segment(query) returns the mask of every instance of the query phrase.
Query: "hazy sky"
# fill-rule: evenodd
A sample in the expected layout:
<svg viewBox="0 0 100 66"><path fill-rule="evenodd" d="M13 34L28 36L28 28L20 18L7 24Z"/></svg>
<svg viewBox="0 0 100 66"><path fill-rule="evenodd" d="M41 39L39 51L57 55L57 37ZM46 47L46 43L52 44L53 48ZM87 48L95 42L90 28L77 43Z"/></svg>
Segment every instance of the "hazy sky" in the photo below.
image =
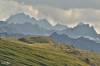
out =
<svg viewBox="0 0 100 66"><path fill-rule="evenodd" d="M26 12L36 18L44 18L49 20L50 22L50 23L54 24L59 23L66 25L73 25L78 23L81 22L89 23L95 26L96 30L100 33L100 0L0 0L0 18L1 20L6 18L10 16L11 15L21 12Z"/></svg>

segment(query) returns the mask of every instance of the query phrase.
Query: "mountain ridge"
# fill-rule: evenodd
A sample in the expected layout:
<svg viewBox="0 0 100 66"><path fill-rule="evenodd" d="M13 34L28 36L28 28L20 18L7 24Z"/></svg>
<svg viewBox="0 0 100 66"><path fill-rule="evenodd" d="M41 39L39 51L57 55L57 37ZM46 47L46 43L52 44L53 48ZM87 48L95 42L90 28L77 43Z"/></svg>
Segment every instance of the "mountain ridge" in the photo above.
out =
<svg viewBox="0 0 100 66"><path fill-rule="evenodd" d="M27 33L31 34L36 35L34 34L41 35L50 35L54 32L55 32L68 35L69 36L72 38L86 37L94 40L97 42L100 42L100 37L92 25L91 27L90 24L86 24L82 22L78 24L72 28L65 26L66 25L57 24L54 26L51 25L48 20L44 19L41 19L37 20L33 17L31 17L28 15L24 13L18 13L18 14L10 16L6 21L1 21L0 24L1 22L0 27L1 27L0 29L1 33L4 32L10 32L21 33L21 34L29 32ZM38 33L35 33L36 32Z"/></svg>
<svg viewBox="0 0 100 66"><path fill-rule="evenodd" d="M79 44L84 42L80 40L79 38L85 37L83 38L86 39L86 42L91 42L91 44L88 44L93 46L93 42L94 43L94 47L98 42L99 45L100 41L100 35L98 34L97 33L93 26L90 26L90 24L86 24L82 22L83 23L80 23L72 28L68 27L64 25L58 24L54 26L51 25L48 20L44 19L41 19L37 20L33 17L30 17L30 16L23 13L18 13L20 14L13 15L10 17L5 21L1 21L0 24L0 36L3 37L13 37L11 36L15 37L13 36L20 38L25 36L28 35L44 36L49 36L53 34L55 31L57 34L60 34L60 36L58 35L59 37L58 36L59 40L61 37L66 38L68 39L66 40L71 40L70 43L74 44L75 41L78 41L79 42ZM93 48L93 47L90 47L90 49ZM77 42L76 45L77 47ZM79 41L77 40L79 40L81 41ZM83 43L82 45L84 45ZM17 22L19 23L16 23ZM22 37L19 37L20 36ZM64 42L64 39L63 40Z"/></svg>
<svg viewBox="0 0 100 66"><path fill-rule="evenodd" d="M55 32L56 33L54 33L50 36L55 42L60 43L69 44L75 46L75 47L80 48L82 49L91 51L91 50L95 52L100 52L100 48L98 47L100 47L100 43L98 43L94 41L84 37L80 37L75 39L76 38L72 38L67 35L63 34L59 34Z"/></svg>

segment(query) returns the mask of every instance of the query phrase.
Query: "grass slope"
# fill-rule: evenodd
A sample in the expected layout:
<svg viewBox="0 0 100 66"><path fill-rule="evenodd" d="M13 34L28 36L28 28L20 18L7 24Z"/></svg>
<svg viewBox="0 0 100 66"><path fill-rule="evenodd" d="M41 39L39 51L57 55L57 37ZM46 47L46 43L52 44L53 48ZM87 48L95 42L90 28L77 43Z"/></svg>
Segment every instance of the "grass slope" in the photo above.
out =
<svg viewBox="0 0 100 66"><path fill-rule="evenodd" d="M31 45L26 43L15 40L5 39L0 39L0 66L89 66L91 65L87 62L86 62L85 58L86 60L85 54L84 56L79 53L81 51L76 50L72 47L63 45L55 45L55 44L51 42L47 43L48 42L44 43L36 43ZM92 53L90 53L88 58L91 59L91 63L93 63L97 66L100 66L100 56Z"/></svg>

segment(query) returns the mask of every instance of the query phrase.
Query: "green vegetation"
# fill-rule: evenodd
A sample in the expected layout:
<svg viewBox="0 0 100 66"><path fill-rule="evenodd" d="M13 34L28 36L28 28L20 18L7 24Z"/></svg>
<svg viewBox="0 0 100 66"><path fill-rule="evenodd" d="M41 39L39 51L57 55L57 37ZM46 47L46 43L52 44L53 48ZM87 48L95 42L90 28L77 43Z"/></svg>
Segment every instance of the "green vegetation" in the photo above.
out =
<svg viewBox="0 0 100 66"><path fill-rule="evenodd" d="M0 39L0 66L90 66L91 64L95 64L95 66L100 66L100 63L99 62L100 62L100 57L99 54L91 53L92 52L82 51L78 49L76 49L70 46L64 45L63 44L56 44L54 42L52 42L52 40L50 38L47 39L47 38L44 39L44 38L42 39L42 37L40 41L40 38L39 38L39 41L38 38L37 39L32 38L33 44L28 44L28 42L25 43L25 42L22 42L18 40L11 40L11 39ZM41 40L43 40L43 39L46 40L44 42L41 42ZM34 39L34 40L33 39Z"/></svg>

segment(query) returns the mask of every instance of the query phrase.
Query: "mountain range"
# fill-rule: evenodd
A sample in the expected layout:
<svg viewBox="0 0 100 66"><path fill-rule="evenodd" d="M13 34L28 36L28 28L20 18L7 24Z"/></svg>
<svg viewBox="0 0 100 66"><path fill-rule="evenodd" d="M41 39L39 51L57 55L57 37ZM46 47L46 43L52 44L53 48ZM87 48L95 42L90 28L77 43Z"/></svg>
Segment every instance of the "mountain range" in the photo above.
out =
<svg viewBox="0 0 100 66"><path fill-rule="evenodd" d="M75 39L76 38L72 38L67 35L63 34L59 34L55 32L56 33L54 33L50 36L55 42L64 44L68 44L73 46L79 48L86 50L97 52L100 52L100 43L98 43L94 41L84 37L80 37Z"/></svg>
<svg viewBox="0 0 100 66"><path fill-rule="evenodd" d="M9 17L6 21L0 21L0 33L4 33L2 32L6 33L4 32L9 33L15 33L27 35L43 35L41 36L45 35L49 35L56 31L60 31L66 28L66 26L58 24L54 26L53 26L45 19L36 20L35 18L31 17L30 16L25 14L26 13L18 13L20 14L13 15Z"/></svg>
<svg viewBox="0 0 100 66"><path fill-rule="evenodd" d="M100 48L100 34L97 33L93 26L90 26L90 24L86 24L83 22L80 23L72 28L70 27L64 26L66 25L57 24L54 26L51 25L48 20L44 19L40 19L38 20L33 17L31 17L28 15L24 13L18 13L18 14L10 16L6 21L0 21L0 36L3 37L15 37L19 38L29 35L33 35L37 36L35 35L42 36L49 36L51 37L58 42L67 43L71 44L80 48L92 50L96 51L100 51L99 46Z"/></svg>
<svg viewBox="0 0 100 66"><path fill-rule="evenodd" d="M18 14L10 16L6 21L0 21L0 33L5 32L16 33L28 35L50 35L55 32L62 34L65 34L72 38L86 37L90 39L94 40L98 42L100 42L100 35L98 34L97 33L93 26L91 26L88 24L84 24L84 22L79 23L79 24L72 28L65 26L66 25L57 24L54 26L51 25L48 20L44 19L41 19L37 20L33 17L31 17L28 15L24 13L18 13Z"/></svg>

